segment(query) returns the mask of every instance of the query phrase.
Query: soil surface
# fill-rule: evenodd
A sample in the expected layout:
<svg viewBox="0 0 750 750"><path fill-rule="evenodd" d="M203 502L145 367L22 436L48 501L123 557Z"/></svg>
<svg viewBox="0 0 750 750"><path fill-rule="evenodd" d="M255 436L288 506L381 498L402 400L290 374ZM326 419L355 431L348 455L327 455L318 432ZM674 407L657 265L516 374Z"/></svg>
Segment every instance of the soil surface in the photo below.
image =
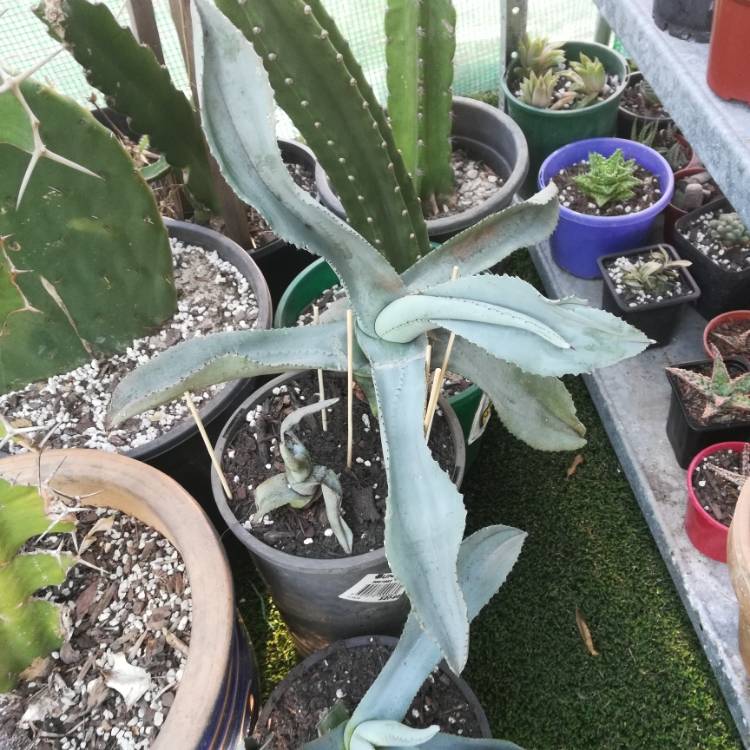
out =
<svg viewBox="0 0 750 750"><path fill-rule="evenodd" d="M671 118L664 106L659 101L655 102L648 99L643 93L643 80L626 87L623 92L620 102L622 108L635 115L645 118L666 119Z"/></svg>
<svg viewBox="0 0 750 750"><path fill-rule="evenodd" d="M280 423L290 411L319 400L316 372L305 372L275 389L266 400L250 410L242 426L227 444L222 459L222 465L233 493L230 505L236 518L260 540L277 549L297 556L321 559L347 556L329 528L324 503L319 498L303 509L279 508L251 525L250 518L255 511L254 491L262 481L285 471L278 444ZM382 453L379 425L361 391L356 388L353 404L354 441L354 460L351 470L346 470L346 378L333 373L324 373L325 398L339 398L339 402L327 409L327 432L323 432L320 413L307 417L294 430L310 453L314 464L326 466L338 475L343 491L342 516L353 532L353 554L361 554L383 547L384 518L388 488ZM434 420L430 440L433 456L445 471L452 472L455 464L455 450L447 421L439 409Z"/></svg>
<svg viewBox="0 0 750 750"><path fill-rule="evenodd" d="M730 320L715 327L709 334L709 341L721 354L724 359L735 357L746 359L750 357L750 317L744 319Z"/></svg>
<svg viewBox="0 0 750 750"><path fill-rule="evenodd" d="M704 171L676 180L672 204L684 211L689 212L723 196L721 190L707 171Z"/></svg>
<svg viewBox="0 0 750 750"><path fill-rule="evenodd" d="M702 416L708 401L704 396L680 381L675 379L681 401L692 422L699 426L705 427L712 426L719 426L729 423L744 424L747 420L738 420L730 415L720 415L709 420L705 420ZM710 377L712 370L712 363L707 362L698 364L684 365L679 365L683 369L699 372ZM748 371L741 363L727 360L726 365L732 379Z"/></svg>
<svg viewBox="0 0 750 750"><path fill-rule="evenodd" d="M150 747L171 708L182 673L190 640L192 616L192 596L184 565L176 549L157 532L134 518L108 508L85 509L74 514L78 524L74 534L52 534L33 542L33 550L61 551L79 555L81 560L72 568L63 584L40 591L37 596L61 605L64 640L62 648L32 665L12 692L0 696L0 748L34 748L38 750L113 750L120 747L135 750ZM120 691L128 680L132 691L130 709Z"/></svg>
<svg viewBox="0 0 750 750"><path fill-rule="evenodd" d="M642 288L635 288L626 284L623 280L624 276L632 266L640 267L651 259L651 252L645 252L639 254L619 257L607 262L605 269L608 275L614 284L617 295L628 307L632 308L676 298L690 294L692 290L685 280L683 274L675 268L664 272L665 279L664 284L654 291L648 291Z"/></svg>
<svg viewBox="0 0 750 750"><path fill-rule="evenodd" d="M745 245L734 243L730 244L713 236L709 225L711 221L727 213L731 213L731 210L717 210L701 214L681 228L680 232L698 251L702 253L718 266L729 272L738 272L750 269L750 243Z"/></svg>
<svg viewBox="0 0 750 750"><path fill-rule="evenodd" d="M692 479L693 489L702 507L716 520L729 528L739 496L742 478L750 479L750 444L747 444L744 451L722 450L705 457L696 467Z"/></svg>
<svg viewBox="0 0 750 750"><path fill-rule="evenodd" d="M262 743L271 740L267 750L294 750L317 737L316 725L337 702L342 702L351 714L390 656L391 648L374 642L370 647L348 648L341 647L325 659L312 666L290 684L277 701L264 727L258 726L254 736ZM422 728L437 724L443 732L466 737L481 737L474 714L463 695L445 673L436 669L427 679L412 703L403 721L411 727Z"/></svg>
<svg viewBox="0 0 750 750"><path fill-rule="evenodd" d="M560 171L553 179L560 191L560 198L561 204L578 213L599 216L618 216L642 211L654 204L662 197L658 177L638 164L633 175L641 180L641 184L633 187L633 197L621 202L613 201L600 208L596 204L575 182L575 177L589 171L589 160L584 160Z"/></svg>
<svg viewBox="0 0 750 750"><path fill-rule="evenodd" d="M53 426L58 426L47 444L52 447L80 447L124 452L154 440L190 416L185 401L178 400L130 419L117 429L108 431L104 422L111 395L120 380L139 365L178 343L196 336L222 331L249 329L255 325L258 309L250 284L234 266L220 259L217 253L171 240L178 302L176 314L151 335L135 340L125 353L107 357L100 357L74 370L28 386L23 389L0 396L0 413L16 427L37 425L44 428L37 434L40 439ZM223 386L215 386L192 396L198 405L216 394ZM11 450L22 451L21 446L12 446Z"/></svg>

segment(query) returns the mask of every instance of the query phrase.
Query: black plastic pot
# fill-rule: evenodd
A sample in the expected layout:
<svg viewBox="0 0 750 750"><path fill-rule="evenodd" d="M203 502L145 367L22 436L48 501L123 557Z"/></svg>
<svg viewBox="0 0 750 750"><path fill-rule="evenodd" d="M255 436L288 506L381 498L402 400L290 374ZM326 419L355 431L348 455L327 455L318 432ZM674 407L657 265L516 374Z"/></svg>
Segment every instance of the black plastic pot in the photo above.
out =
<svg viewBox="0 0 750 750"><path fill-rule="evenodd" d="M677 379L667 371L666 374L672 390L670 406L667 421L667 435L678 463L685 470L695 455L701 450L715 443L730 441L750 441L750 420L727 425L703 426L695 423L687 412L681 399ZM701 360L673 366L685 369L705 368L710 373L713 360ZM727 360L727 366L731 375L736 376L747 371L743 363L735 360Z"/></svg>
<svg viewBox="0 0 750 750"><path fill-rule="evenodd" d="M605 269L615 258L637 256L659 248L665 248L674 260L680 259L677 253L671 245L657 244L629 251L610 254L596 259L603 279L602 294L602 309L617 315L640 330L656 343L650 346L663 346L671 340L673 332L686 305L698 299L701 293L694 279L687 269L681 268L679 272L683 282L691 291L678 298L672 298L643 305L636 308L629 307L616 292L614 282Z"/></svg>
<svg viewBox="0 0 750 750"><path fill-rule="evenodd" d="M680 256L692 262L691 271L702 292L701 299L695 304L698 310L707 320L726 311L745 308L750 298L750 268L739 272L728 271L720 267L693 245L682 233L683 229L702 214L728 208L733 211L727 198L720 198L707 204L678 219L675 224L674 241Z"/></svg>
<svg viewBox="0 0 750 750"><path fill-rule="evenodd" d="M452 145L463 150L472 158L482 160L496 172L504 181L502 186L493 196L477 206L452 216L427 220L427 225L430 241L443 242L487 216L508 206L526 178L529 167L528 147L522 131L510 117L497 108L476 100L464 97L453 97ZM322 167L317 164L316 181L321 203L342 218L346 215L343 206L334 192Z"/></svg>
<svg viewBox="0 0 750 750"><path fill-rule="evenodd" d="M711 31L713 0L654 0L653 7L653 14L654 20L659 28L668 30L671 35L684 39L692 39L697 42L705 43L709 41Z"/></svg>
<svg viewBox="0 0 750 750"><path fill-rule="evenodd" d="M211 500L210 459L202 440L192 419L187 419L168 432L148 443L128 451L126 455L145 462L172 476L197 499L215 522L221 521ZM254 262L241 247L228 238L213 230L199 225L164 218L170 236L186 243L215 251L221 259L229 262L239 270L249 282L255 294L258 306L257 329L269 329L272 324L272 307L269 292L264 277ZM202 405L199 411L210 438L215 440L228 417L256 386L255 379L230 381L211 399Z"/></svg>
<svg viewBox="0 0 750 750"><path fill-rule="evenodd" d="M617 133L618 137L630 139L633 132L633 127L635 122L638 132L644 127L653 123L658 123L659 129L673 123L672 118L668 116L664 117L644 116L636 113L626 108L623 97L620 101L617 118ZM627 85L625 91L639 83L643 80L643 75L641 71L637 71L629 74Z"/></svg>
<svg viewBox="0 0 750 750"><path fill-rule="evenodd" d="M228 504L216 472L212 469L211 476L213 496L220 513L230 530L246 548L267 585L282 616L289 627L298 649L305 656L337 640L377 632L389 635L399 635L409 609L407 597L402 594L398 600L389 602L365 602L343 599L339 596L363 580L364 576L390 573L383 548L363 554L333 559L317 559L298 557L275 549L259 540L239 523ZM245 422L247 412L271 393L274 389L297 374L287 373L268 382L246 399L227 422L215 446L215 454L221 459L227 444ZM460 487L465 468L465 452L463 435L460 424L449 404L441 397L440 406L449 423L455 449L456 463L452 479Z"/></svg>
<svg viewBox="0 0 750 750"><path fill-rule="evenodd" d="M382 645L395 649L397 638L382 636L364 636L339 641L313 654L292 669L272 692L264 705L256 726L259 729L267 725L269 718L286 692L293 683L302 679L307 672L321 661L328 658L339 649L369 648L373 645ZM445 663L441 662L439 666L440 673L448 679L459 691L474 715L481 737L487 739L492 737L490 727L485 713L475 694L464 680L452 672ZM336 704L337 699L333 694L330 705ZM321 705L325 704L327 696L321 696Z"/></svg>

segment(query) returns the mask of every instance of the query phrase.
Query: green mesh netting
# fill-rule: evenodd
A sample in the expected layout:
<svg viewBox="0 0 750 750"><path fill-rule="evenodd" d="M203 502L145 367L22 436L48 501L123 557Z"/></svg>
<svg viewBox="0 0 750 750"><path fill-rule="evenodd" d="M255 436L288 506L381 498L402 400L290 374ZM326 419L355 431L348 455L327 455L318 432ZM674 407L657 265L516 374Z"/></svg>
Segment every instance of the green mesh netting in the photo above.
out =
<svg viewBox="0 0 750 750"><path fill-rule="evenodd" d="M500 65L500 0L455 0L457 11L457 46L455 76L455 92L465 94L497 90ZM384 38L382 23L386 0L327 0L326 5L341 27L378 94L382 97L384 93ZM35 0L0 0L0 42L0 59L5 65L18 69L29 67L55 48L55 44L47 35L44 27L31 12L30 7ZM592 0L529 0L528 27L531 34L543 34L558 40L591 38L595 27L596 11ZM61 92L84 103L93 92L73 59L64 51L43 69L42 78L54 84ZM169 15L169 0L153 0L166 62L176 82L183 87L187 83L178 43ZM127 1L123 0L103 0L124 25L128 23Z"/></svg>

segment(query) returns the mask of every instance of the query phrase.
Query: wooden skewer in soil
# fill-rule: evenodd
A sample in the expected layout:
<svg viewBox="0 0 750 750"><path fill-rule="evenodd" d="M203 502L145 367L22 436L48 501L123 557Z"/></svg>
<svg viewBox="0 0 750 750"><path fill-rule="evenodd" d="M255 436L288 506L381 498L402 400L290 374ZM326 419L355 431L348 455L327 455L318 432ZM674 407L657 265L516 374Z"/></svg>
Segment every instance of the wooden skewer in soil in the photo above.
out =
<svg viewBox="0 0 750 750"><path fill-rule="evenodd" d="M325 401L323 370L319 368L317 371L319 391L319 401ZM322 428L323 432L327 432L327 417L326 408L321 411ZM319 309L318 305L313 305L313 321L314 325L319 325Z"/></svg>
<svg viewBox="0 0 750 750"><path fill-rule="evenodd" d="M232 494L225 476L219 461L215 454L201 418L191 396L190 392L186 391L184 395L185 400L208 452L213 466L216 471L228 500L232 500Z"/></svg>
<svg viewBox="0 0 750 750"><path fill-rule="evenodd" d="M351 470L353 455L353 317L352 310L348 308L346 317L347 333L347 468Z"/></svg>
<svg viewBox="0 0 750 750"><path fill-rule="evenodd" d="M425 435L428 440L433 419L440 393L440 385L442 381L442 370L438 366L433 374L432 386L430 392L427 409L424 419L424 425Z"/></svg>

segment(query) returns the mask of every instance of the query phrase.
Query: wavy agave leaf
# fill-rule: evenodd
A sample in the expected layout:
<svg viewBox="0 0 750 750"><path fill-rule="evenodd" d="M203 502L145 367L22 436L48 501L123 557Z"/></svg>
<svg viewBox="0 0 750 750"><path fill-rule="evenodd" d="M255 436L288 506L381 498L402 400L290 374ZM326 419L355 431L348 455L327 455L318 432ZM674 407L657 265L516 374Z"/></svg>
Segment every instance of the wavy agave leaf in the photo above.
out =
<svg viewBox="0 0 750 750"><path fill-rule="evenodd" d="M410 291L420 291L431 285L438 284L450 278L454 266L459 266L461 277L467 277L483 272L521 248L541 242L551 234L557 223L559 208L556 186L552 181L548 186L524 202L509 207L490 216L455 236L419 260L401 275Z"/></svg>
<svg viewBox="0 0 750 750"><path fill-rule="evenodd" d="M274 99L262 62L251 45L231 22L207 0L194 0L198 13L194 14L197 76L203 124L211 150L227 182L242 200L257 208L277 235L326 259L336 272L349 297L360 326L371 334L376 314L403 289L403 283L394 269L367 241L341 221L295 184L282 161L276 142Z"/></svg>
<svg viewBox="0 0 750 750"><path fill-rule="evenodd" d="M400 747L421 747L439 732L439 727L435 725L424 729L418 729L412 728L393 720L372 720L359 725L353 733L349 746L350 750L372 750L389 747L396 744Z"/></svg>
<svg viewBox="0 0 750 750"><path fill-rule="evenodd" d="M344 734L348 738L360 723L376 719L401 720L422 684L441 659L440 650L422 629L416 616L412 611L408 619L396 648L373 684L355 710ZM527 533L511 527L498 525L481 529L462 542L458 558L458 580L466 602L469 621L473 620L504 582L519 555Z"/></svg>
<svg viewBox="0 0 750 750"><path fill-rule="evenodd" d="M586 373L595 368L607 366L643 351L651 341L646 336L616 316L589 306L577 298L550 300L542 296L529 284L514 277L485 275L461 278L428 288L422 294L400 298L383 310L376 321L376 329L400 339L404 338L405 332L414 333L440 327L445 328L475 344L496 357L516 364L528 372L543 376ZM482 309L497 308L497 320L507 313L510 320L523 323L521 316L534 319L538 326L526 328L480 322L468 312L473 302ZM568 345L566 349L540 333L549 328ZM414 301L418 316L410 313L410 301L421 296L432 298L429 302ZM455 309L463 319L441 316L441 309ZM462 300L463 305L456 304L453 300Z"/></svg>
<svg viewBox="0 0 750 750"><path fill-rule="evenodd" d="M423 750L524 750L519 746L509 741L490 739L461 737L442 733L439 733L433 738L422 745ZM406 748L400 747L391 747L386 750L406 750Z"/></svg>
<svg viewBox="0 0 750 750"><path fill-rule="evenodd" d="M413 344L396 346L360 335L359 342L370 359L380 418L382 443L389 488L385 522L385 551L391 569L404 586L416 617L439 646L451 668L458 673L464 668L468 652L468 623L464 599L458 584L456 562L465 524L465 511L460 493L447 475L437 467L426 444L422 426L423 410L426 396L424 351L426 340L421 337Z"/></svg>
<svg viewBox="0 0 750 750"><path fill-rule="evenodd" d="M181 396L186 391L196 390L234 379L285 372L289 370L317 368L344 372L347 366L346 325L340 322L282 329L226 332L192 339L169 349L127 375L114 390L109 409L108 420L116 425L137 414ZM354 370L367 369L367 363L356 346Z"/></svg>
<svg viewBox="0 0 750 750"><path fill-rule="evenodd" d="M575 404L565 385L557 378L540 376L525 372L518 367L495 357L460 337L455 337L450 362L451 371L458 372L479 386L489 396L502 423L515 436L533 448L546 451L560 451L575 450L585 445L585 427L577 418ZM448 334L441 332L433 338L433 356L440 362L444 353Z"/></svg>

